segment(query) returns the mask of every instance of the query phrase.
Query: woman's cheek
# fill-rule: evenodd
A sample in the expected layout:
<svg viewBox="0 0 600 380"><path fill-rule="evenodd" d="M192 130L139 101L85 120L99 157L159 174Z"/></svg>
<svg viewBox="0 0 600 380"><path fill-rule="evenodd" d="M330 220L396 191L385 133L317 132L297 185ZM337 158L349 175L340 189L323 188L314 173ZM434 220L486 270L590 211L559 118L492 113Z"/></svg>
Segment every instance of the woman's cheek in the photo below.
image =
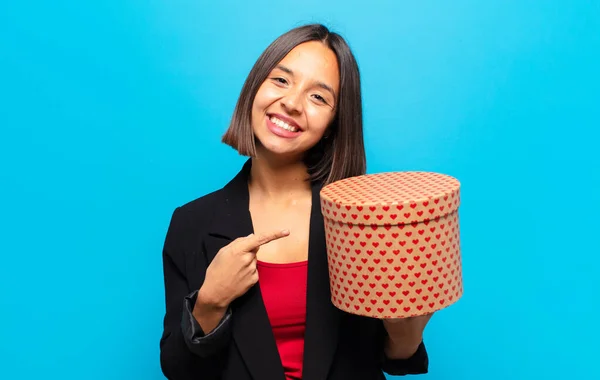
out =
<svg viewBox="0 0 600 380"><path fill-rule="evenodd" d="M322 109L318 109L314 107L307 107L306 111L307 113L307 118L310 124L315 130L319 130L324 132L327 127L332 120L332 116L331 113L326 111Z"/></svg>
<svg viewBox="0 0 600 380"><path fill-rule="evenodd" d="M281 90L278 89L273 87L269 87L264 89L260 95L261 101L261 103L264 103L265 105L269 105L280 97L281 97Z"/></svg>

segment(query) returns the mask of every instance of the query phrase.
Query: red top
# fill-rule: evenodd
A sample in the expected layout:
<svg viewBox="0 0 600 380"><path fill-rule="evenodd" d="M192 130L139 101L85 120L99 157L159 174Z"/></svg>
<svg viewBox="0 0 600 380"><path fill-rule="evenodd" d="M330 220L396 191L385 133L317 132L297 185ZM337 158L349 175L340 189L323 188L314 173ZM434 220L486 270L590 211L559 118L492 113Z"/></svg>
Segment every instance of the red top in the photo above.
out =
<svg viewBox="0 0 600 380"><path fill-rule="evenodd" d="M307 268L307 261L284 264L267 263L258 261L257 268L259 275L259 283L263 299L272 328L287 380L302 380L302 370L304 347L304 337L306 318Z"/></svg>

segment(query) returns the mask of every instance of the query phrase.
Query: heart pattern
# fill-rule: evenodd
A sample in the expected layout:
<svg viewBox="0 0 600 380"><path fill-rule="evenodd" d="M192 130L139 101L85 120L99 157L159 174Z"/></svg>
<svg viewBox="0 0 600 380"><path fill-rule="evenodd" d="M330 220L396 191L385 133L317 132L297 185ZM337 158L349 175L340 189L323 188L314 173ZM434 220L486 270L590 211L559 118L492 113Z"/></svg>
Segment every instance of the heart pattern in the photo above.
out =
<svg viewBox="0 0 600 380"><path fill-rule="evenodd" d="M338 308L349 313L382 319L410 317L433 312L449 306L457 301L463 293L458 207L460 203L459 194L460 184L456 179L441 174L424 172L395 172L359 176L339 181L324 187L321 193L321 208L324 216L332 303Z"/></svg>

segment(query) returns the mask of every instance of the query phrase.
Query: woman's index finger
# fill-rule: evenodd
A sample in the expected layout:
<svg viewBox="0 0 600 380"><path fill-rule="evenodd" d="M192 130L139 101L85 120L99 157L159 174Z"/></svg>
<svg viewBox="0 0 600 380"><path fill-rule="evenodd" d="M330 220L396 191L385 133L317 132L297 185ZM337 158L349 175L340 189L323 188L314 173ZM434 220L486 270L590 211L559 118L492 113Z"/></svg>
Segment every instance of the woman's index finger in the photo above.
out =
<svg viewBox="0 0 600 380"><path fill-rule="evenodd" d="M254 250L258 248L263 245L275 240L285 237L289 235L289 230L280 230L269 233L253 234L248 237L248 250Z"/></svg>

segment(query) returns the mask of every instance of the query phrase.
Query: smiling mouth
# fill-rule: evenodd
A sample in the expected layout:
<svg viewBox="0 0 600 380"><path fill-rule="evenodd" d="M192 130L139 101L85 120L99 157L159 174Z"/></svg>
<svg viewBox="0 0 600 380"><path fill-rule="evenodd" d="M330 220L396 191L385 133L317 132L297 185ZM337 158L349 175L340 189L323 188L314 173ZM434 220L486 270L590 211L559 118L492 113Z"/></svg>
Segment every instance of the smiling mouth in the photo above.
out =
<svg viewBox="0 0 600 380"><path fill-rule="evenodd" d="M298 132L299 130L298 128L287 123L279 119L274 116L270 116L269 119L272 123L281 128L291 132Z"/></svg>

